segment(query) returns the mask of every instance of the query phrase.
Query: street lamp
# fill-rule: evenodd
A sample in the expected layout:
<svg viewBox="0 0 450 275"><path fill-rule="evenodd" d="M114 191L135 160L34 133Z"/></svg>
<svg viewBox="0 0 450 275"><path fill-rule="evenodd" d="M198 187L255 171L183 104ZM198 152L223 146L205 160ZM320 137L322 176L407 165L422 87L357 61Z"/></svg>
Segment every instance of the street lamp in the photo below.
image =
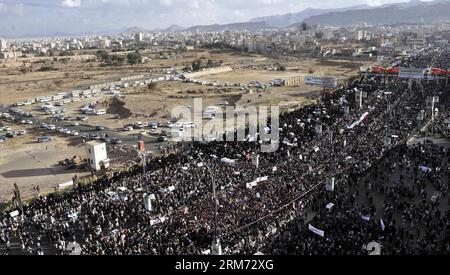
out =
<svg viewBox="0 0 450 275"><path fill-rule="evenodd" d="M325 124L317 120L316 119L316 123L320 124L325 127L327 131L329 134L330 145L333 146L333 133L328 125Z"/></svg>
<svg viewBox="0 0 450 275"><path fill-rule="evenodd" d="M203 160L203 159L199 153L198 156L200 160L207 169L208 173L209 174L212 181L212 190L214 202L214 239L211 248L212 255L221 255L222 251L220 241L218 235L218 200L216 190L216 183L212 172L210 168Z"/></svg>
<svg viewBox="0 0 450 275"><path fill-rule="evenodd" d="M383 99L387 102L388 106L388 109L391 120L392 118L392 108L390 100L384 97L380 97Z"/></svg>

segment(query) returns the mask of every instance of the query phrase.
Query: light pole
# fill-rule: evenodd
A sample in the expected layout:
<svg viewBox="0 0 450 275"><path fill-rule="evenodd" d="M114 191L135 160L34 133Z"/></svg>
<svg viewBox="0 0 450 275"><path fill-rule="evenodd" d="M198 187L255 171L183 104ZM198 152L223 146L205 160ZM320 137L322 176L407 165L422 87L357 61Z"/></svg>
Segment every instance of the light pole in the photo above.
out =
<svg viewBox="0 0 450 275"><path fill-rule="evenodd" d="M319 121L316 121L316 123L320 124L325 127L328 133L329 133L329 137L330 145L333 146L333 133L328 125L325 124Z"/></svg>
<svg viewBox="0 0 450 275"><path fill-rule="evenodd" d="M388 105L388 109L391 120L392 118L392 108L391 103L387 98L383 97L380 98L384 99L387 103Z"/></svg>
<svg viewBox="0 0 450 275"><path fill-rule="evenodd" d="M220 242L218 234L218 200L216 190L216 183L212 172L210 168L203 160L203 159L199 153L198 156L200 160L207 169L208 173L209 174L212 181L212 189L214 204L214 239L212 245L211 254L214 255L221 255L222 253Z"/></svg>

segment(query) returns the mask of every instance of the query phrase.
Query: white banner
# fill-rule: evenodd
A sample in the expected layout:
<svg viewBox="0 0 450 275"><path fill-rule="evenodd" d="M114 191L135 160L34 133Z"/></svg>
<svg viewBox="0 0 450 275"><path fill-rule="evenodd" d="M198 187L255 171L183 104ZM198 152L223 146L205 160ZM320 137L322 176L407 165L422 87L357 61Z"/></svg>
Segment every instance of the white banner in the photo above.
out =
<svg viewBox="0 0 450 275"><path fill-rule="evenodd" d="M314 85L331 88L336 88L337 86L337 78L335 77L331 77L325 76L323 77L307 76L304 78L305 84Z"/></svg>
<svg viewBox="0 0 450 275"><path fill-rule="evenodd" d="M234 164L235 162L236 161L228 158L222 158L220 161L223 163L230 165Z"/></svg>
<svg viewBox="0 0 450 275"><path fill-rule="evenodd" d="M380 226L382 231L386 230L385 229L385 225L382 219L380 219Z"/></svg>
<svg viewBox="0 0 450 275"><path fill-rule="evenodd" d="M325 187L326 191L332 192L334 191L335 179L336 178L327 178L326 181L326 185Z"/></svg>
<svg viewBox="0 0 450 275"><path fill-rule="evenodd" d="M429 168L425 166L419 166L419 170L426 173L431 172L432 172L432 169Z"/></svg>
<svg viewBox="0 0 450 275"><path fill-rule="evenodd" d="M252 155L252 163L255 167L259 167L259 157L261 156L257 155Z"/></svg>
<svg viewBox="0 0 450 275"><path fill-rule="evenodd" d="M310 224L309 225L309 230L314 233L322 237L324 237L324 231L322 230L320 230L316 228Z"/></svg>
<svg viewBox="0 0 450 275"><path fill-rule="evenodd" d="M153 210L151 201L151 197L149 196L145 196L144 199L144 206L147 211L151 211Z"/></svg>
<svg viewBox="0 0 450 275"><path fill-rule="evenodd" d="M423 79L425 75L425 71L424 69L406 68L401 68L399 74L399 78L418 79Z"/></svg>
<svg viewBox="0 0 450 275"><path fill-rule="evenodd" d="M14 211L10 213L10 217L13 218L19 215L19 211L17 210Z"/></svg>
<svg viewBox="0 0 450 275"><path fill-rule="evenodd" d="M326 209L331 210L333 209L331 208L333 208L335 204L331 203L330 203L326 205Z"/></svg>
<svg viewBox="0 0 450 275"><path fill-rule="evenodd" d="M258 185L258 183L263 182L268 180L268 176L263 176L265 177L258 177L256 180L246 184L246 186L248 189L252 189L254 187Z"/></svg>

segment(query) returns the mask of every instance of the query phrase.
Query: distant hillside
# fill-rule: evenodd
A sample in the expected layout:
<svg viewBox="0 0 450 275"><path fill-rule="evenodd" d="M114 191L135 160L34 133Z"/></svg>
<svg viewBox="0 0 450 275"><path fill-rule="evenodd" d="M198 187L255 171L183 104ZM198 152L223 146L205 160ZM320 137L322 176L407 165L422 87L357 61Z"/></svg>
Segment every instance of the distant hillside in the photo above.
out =
<svg viewBox="0 0 450 275"><path fill-rule="evenodd" d="M144 28L138 26L134 26L134 27L129 28L123 31L121 34L132 34L142 32L142 33L146 33L151 32L151 31Z"/></svg>
<svg viewBox="0 0 450 275"><path fill-rule="evenodd" d="M186 29L178 25L171 25L171 26L161 31L164 32L168 32L168 33L172 32L176 32Z"/></svg>
<svg viewBox="0 0 450 275"><path fill-rule="evenodd" d="M285 27L301 22L305 19L312 16L321 15L326 13L333 12L351 10L366 9L371 6L365 5L359 5L357 6L349 7L345 8L333 9L315 9L309 8L297 13L291 13L280 15L253 18L248 22L266 22L268 25L276 27Z"/></svg>
<svg viewBox="0 0 450 275"><path fill-rule="evenodd" d="M338 12L333 12L310 17L305 19L304 22L308 24L317 24L329 26L343 26L362 25L367 24L372 25L406 23L435 23L450 22L450 0L441 1L429 2L414 1L404 4L386 5L377 8Z"/></svg>
<svg viewBox="0 0 450 275"><path fill-rule="evenodd" d="M265 22L247 22L243 23L237 23L222 25L214 24L216 25L210 25L194 26L189 28L183 31L194 32L220 32L228 30L237 31L242 31L246 30L251 31L256 31L266 29L273 29L273 27L269 25Z"/></svg>

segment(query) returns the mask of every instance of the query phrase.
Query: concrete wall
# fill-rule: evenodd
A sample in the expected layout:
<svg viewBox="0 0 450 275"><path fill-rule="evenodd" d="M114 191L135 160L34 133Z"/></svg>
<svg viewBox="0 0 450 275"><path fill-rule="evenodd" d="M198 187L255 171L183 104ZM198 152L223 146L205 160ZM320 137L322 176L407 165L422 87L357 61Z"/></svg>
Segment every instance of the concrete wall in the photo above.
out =
<svg viewBox="0 0 450 275"><path fill-rule="evenodd" d="M207 70L191 73L185 74L183 75L187 78L198 78L198 77L210 75L215 74L224 73L233 71L233 69L232 68L228 66L223 66L225 67L221 67L206 69Z"/></svg>

